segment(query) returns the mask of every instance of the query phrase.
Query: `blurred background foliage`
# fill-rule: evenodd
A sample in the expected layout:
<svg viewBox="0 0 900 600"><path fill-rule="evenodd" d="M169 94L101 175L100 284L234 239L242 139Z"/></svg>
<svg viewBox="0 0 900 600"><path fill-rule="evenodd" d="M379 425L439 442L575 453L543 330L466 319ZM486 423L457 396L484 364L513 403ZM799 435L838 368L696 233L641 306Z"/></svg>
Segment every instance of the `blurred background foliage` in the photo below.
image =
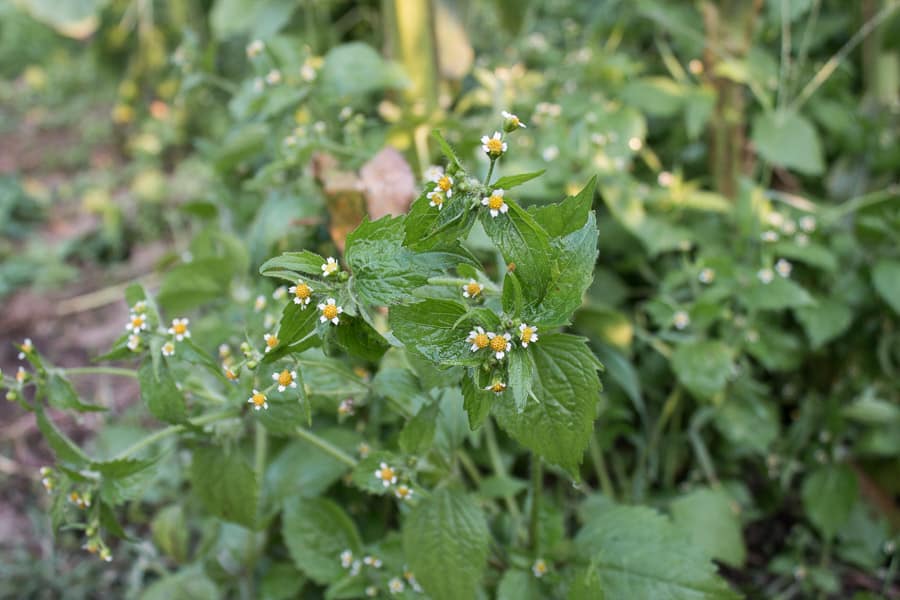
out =
<svg viewBox="0 0 900 600"><path fill-rule="evenodd" d="M0 321L4 343L35 333L48 348L76 315L104 310L135 279L159 289L163 308L180 312L211 305L207 328L266 288L252 273L273 253L306 247L333 254L361 218L405 211L424 170L441 156L429 133L439 127L462 156L475 156L484 124L509 109L528 123L503 165L507 173L547 170L547 175L518 189L524 202L538 205L576 192L596 174L600 252L593 285L574 324L607 367L603 408L586 467L588 482L618 500L666 508L692 539L728 568L725 573L750 597L900 597L896 583L900 480L900 16L896 0L497 1L181 0L14 0L0 5L0 295L10 308ZM154 574L188 561L186 543L159 533L181 517L170 512L152 521L153 540L128 547L135 561L112 572L50 549L40 513L33 513L29 544L1 540L0 596L83 597L102 593L137 595ZM177 471L172 483L130 509L131 523L149 523L158 507L178 496ZM238 546L240 533L232 530L202 549L211 564ZM36 493L34 474L6 465L3 476L25 488L8 498ZM135 422L94 431L96 444L116 443ZM1 366L13 371L12 352Z"/></svg>

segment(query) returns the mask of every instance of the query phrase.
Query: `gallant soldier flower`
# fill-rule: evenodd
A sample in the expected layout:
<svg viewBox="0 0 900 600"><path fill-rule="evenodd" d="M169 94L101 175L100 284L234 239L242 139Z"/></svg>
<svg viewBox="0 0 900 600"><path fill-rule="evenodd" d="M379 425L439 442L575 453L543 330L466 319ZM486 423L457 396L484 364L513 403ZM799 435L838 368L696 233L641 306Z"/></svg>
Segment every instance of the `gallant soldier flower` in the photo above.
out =
<svg viewBox="0 0 900 600"><path fill-rule="evenodd" d="M466 284L462 287L463 293L464 298L473 298L478 295L482 292L484 286L480 284L473 279Z"/></svg>
<svg viewBox="0 0 900 600"><path fill-rule="evenodd" d="M298 279L296 285L289 288L288 292L294 295L293 303L299 305L304 310L311 300L311 296L313 289L306 283L302 279Z"/></svg>
<svg viewBox="0 0 900 600"><path fill-rule="evenodd" d="M490 158L495 159L499 157L507 151L507 144L502 141L502 134L499 132L494 132L492 138L486 135L481 137L482 149Z"/></svg>
<svg viewBox="0 0 900 600"><path fill-rule="evenodd" d="M164 356L169 357L175 355L175 345L170 341L168 341L163 344L161 348L161 352Z"/></svg>
<svg viewBox="0 0 900 600"><path fill-rule="evenodd" d="M323 273L323 277L327 277L333 274L339 270L339 265L335 258L331 257L327 257L325 265L324 263L321 267Z"/></svg>
<svg viewBox="0 0 900 600"><path fill-rule="evenodd" d="M265 352L267 353L279 345L279 341L278 337L274 334L268 334L268 333L264 335L264 340L266 345Z"/></svg>
<svg viewBox="0 0 900 600"><path fill-rule="evenodd" d="M325 303L318 304L317 308L321 311L320 322L324 323L329 321L334 325L338 325L340 321L339 315L343 313L343 307L337 306L334 298L328 298Z"/></svg>
<svg viewBox="0 0 900 600"><path fill-rule="evenodd" d="M34 348L31 338L25 338L23 342L20 347L20 351L18 354L18 359L25 359L26 355L32 352Z"/></svg>
<svg viewBox="0 0 900 600"><path fill-rule="evenodd" d="M511 349L511 336L509 333L499 334L488 332L487 335L490 341L489 345L497 360L502 360Z"/></svg>
<svg viewBox="0 0 900 600"><path fill-rule="evenodd" d="M503 198L504 194L504 189L497 189L492 192L490 196L482 199L482 205L488 207L491 216L495 218L501 213L506 214L509 209Z"/></svg>
<svg viewBox="0 0 900 600"><path fill-rule="evenodd" d="M279 373L272 373L272 379L278 383L277 388L279 392L284 392L288 387L293 388L297 388L297 375L296 371L290 371L285 369Z"/></svg>
<svg viewBox="0 0 900 600"><path fill-rule="evenodd" d="M538 342L538 337L537 333L538 329L535 325L528 325L525 323L521 323L519 329L522 348L527 348L530 343Z"/></svg>
<svg viewBox="0 0 900 600"><path fill-rule="evenodd" d="M396 484L397 480L396 471L386 463L381 462L378 469L374 473L375 477L381 481L384 487L388 487L391 485Z"/></svg>
<svg viewBox="0 0 900 600"><path fill-rule="evenodd" d="M486 332L481 326L478 326L469 332L466 342L470 344L472 353L485 348L490 344L490 336L495 334Z"/></svg>
<svg viewBox="0 0 900 600"><path fill-rule="evenodd" d="M191 334L188 328L189 320L186 318L172 320L172 326L168 329L168 333L175 336L176 341L182 341L186 338L190 338Z"/></svg>
<svg viewBox="0 0 900 600"><path fill-rule="evenodd" d="M255 410L268 409L267 396L263 393L257 390L258 389L253 389L252 394L248 400L248 404L251 404Z"/></svg>

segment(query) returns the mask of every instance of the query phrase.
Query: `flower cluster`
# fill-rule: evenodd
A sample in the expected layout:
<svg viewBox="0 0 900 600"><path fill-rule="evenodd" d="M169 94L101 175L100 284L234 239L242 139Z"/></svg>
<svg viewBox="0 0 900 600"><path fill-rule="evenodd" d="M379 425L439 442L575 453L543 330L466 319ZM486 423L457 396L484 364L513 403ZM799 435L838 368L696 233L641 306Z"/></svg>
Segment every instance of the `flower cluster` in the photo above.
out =
<svg viewBox="0 0 900 600"><path fill-rule="evenodd" d="M374 476L386 489L395 485L394 493L395 497L402 501L406 501L411 499L413 495L413 490L408 484L403 484L397 485L398 478L396 469L390 466L386 462L381 462L378 469L375 469Z"/></svg>

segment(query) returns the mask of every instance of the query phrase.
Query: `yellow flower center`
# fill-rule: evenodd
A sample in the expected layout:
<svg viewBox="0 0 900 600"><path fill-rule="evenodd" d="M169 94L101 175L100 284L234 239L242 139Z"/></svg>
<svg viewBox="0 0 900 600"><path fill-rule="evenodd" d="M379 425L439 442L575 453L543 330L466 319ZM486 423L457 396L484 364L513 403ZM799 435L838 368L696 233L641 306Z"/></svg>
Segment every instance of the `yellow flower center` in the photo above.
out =
<svg viewBox="0 0 900 600"><path fill-rule="evenodd" d="M225 371L225 375L228 380L232 380L232 381L237 379L237 375L234 372L234 371L230 369L226 369Z"/></svg>
<svg viewBox="0 0 900 600"><path fill-rule="evenodd" d="M489 138L486 144L489 152L493 154L500 154L502 151L502 140L494 138Z"/></svg>
<svg viewBox="0 0 900 600"><path fill-rule="evenodd" d="M322 310L323 316L330 320L337 317L338 313L337 306L332 304L327 304Z"/></svg>
<svg viewBox="0 0 900 600"><path fill-rule="evenodd" d="M292 373L285 369L279 374L278 379L278 384L284 386L289 386L293 381Z"/></svg>
<svg viewBox="0 0 900 600"><path fill-rule="evenodd" d="M304 300L310 297L311 291L309 287L306 283L301 283L296 286L295 292L295 296L300 299Z"/></svg>
<svg viewBox="0 0 900 600"><path fill-rule="evenodd" d="M521 332L521 339L524 341L530 341L532 337L534 332L532 328L530 327L525 327Z"/></svg>
<svg viewBox="0 0 900 600"><path fill-rule="evenodd" d="M404 498L408 497L410 492L410 490L407 486L403 485L402 485L397 488L396 492L399 497Z"/></svg>
<svg viewBox="0 0 900 600"><path fill-rule="evenodd" d="M174 353L174 345L169 342L168 342L163 345L163 351L169 354Z"/></svg>
<svg viewBox="0 0 900 600"><path fill-rule="evenodd" d="M504 337L500 336L496 336L490 340L490 346L491 350L496 352L505 351L507 346L507 341Z"/></svg>
<svg viewBox="0 0 900 600"><path fill-rule="evenodd" d="M141 327L142 326L144 322L144 318L141 316L136 316L132 318L131 323L132 327L137 328Z"/></svg>
<svg viewBox="0 0 900 600"><path fill-rule="evenodd" d="M488 346L491 341L485 333L479 333L474 337L473 342L480 350Z"/></svg>
<svg viewBox="0 0 900 600"><path fill-rule="evenodd" d="M491 391L495 393L499 393L503 392L506 388L505 384L501 382L495 382L491 387Z"/></svg>
<svg viewBox="0 0 900 600"><path fill-rule="evenodd" d="M180 322L173 325L173 331L178 335L182 335L187 331L187 327L184 323L180 323Z"/></svg>
<svg viewBox="0 0 900 600"><path fill-rule="evenodd" d="M466 286L466 290L470 296L475 296L481 292L481 285L475 282L471 282Z"/></svg>
<svg viewBox="0 0 900 600"><path fill-rule="evenodd" d="M390 467L384 467L379 470L379 478L384 481L391 481L395 476L394 470Z"/></svg>
<svg viewBox="0 0 900 600"><path fill-rule="evenodd" d="M547 566L545 562L543 561L537 561L534 566L535 573L536 572L541 574L545 574L547 571Z"/></svg>
<svg viewBox="0 0 900 600"><path fill-rule="evenodd" d="M279 341L277 337L274 335L270 335L266 341L266 343L269 348L273 348L278 345Z"/></svg>
<svg viewBox="0 0 900 600"><path fill-rule="evenodd" d="M258 407L263 406L266 402L266 396L261 393L257 393L252 395L252 401L254 405Z"/></svg>
<svg viewBox="0 0 900 600"><path fill-rule="evenodd" d="M71 492L69 496L70 501L74 503L78 503L80 499L80 495L76 492Z"/></svg>
<svg viewBox="0 0 900 600"><path fill-rule="evenodd" d="M438 180L437 185L442 191L447 192L451 187L451 182L448 176L443 176Z"/></svg>
<svg viewBox="0 0 900 600"><path fill-rule="evenodd" d="M438 194L434 194L431 198L431 202L435 205L437 206L441 206L444 202L444 198L442 195Z"/></svg>
<svg viewBox="0 0 900 600"><path fill-rule="evenodd" d="M502 197L497 195L491 195L488 202L488 207L493 210L499 210L502 206L504 202Z"/></svg>
<svg viewBox="0 0 900 600"><path fill-rule="evenodd" d="M518 127L520 126L520 119L516 116L514 115L509 118L510 122L513 126Z"/></svg>

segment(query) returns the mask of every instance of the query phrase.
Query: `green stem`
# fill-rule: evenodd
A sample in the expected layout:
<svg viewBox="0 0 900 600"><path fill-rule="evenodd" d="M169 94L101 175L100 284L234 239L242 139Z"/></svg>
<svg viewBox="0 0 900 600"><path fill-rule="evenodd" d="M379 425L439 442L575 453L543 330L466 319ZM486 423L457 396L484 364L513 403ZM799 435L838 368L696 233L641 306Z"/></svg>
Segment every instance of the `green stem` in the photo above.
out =
<svg viewBox="0 0 900 600"><path fill-rule="evenodd" d="M137 372L131 369L114 367L99 366L97 367L78 367L59 369L62 374L67 376L74 375L112 375L137 378Z"/></svg>
<svg viewBox="0 0 900 600"><path fill-rule="evenodd" d="M491 158L489 169L485 178L484 183L484 184L489 186L492 175L495 166L496 160L495 158Z"/></svg>
<svg viewBox="0 0 900 600"><path fill-rule="evenodd" d="M188 426L182 425L173 425L157 431L140 440L115 456L113 460L120 460L131 456L161 440L174 434L186 430ZM237 416L240 412L235 409L230 409L209 414L188 420L192 426L199 427L218 421Z"/></svg>
<svg viewBox="0 0 900 600"><path fill-rule="evenodd" d="M541 556L541 552L539 530L540 502L542 493L543 475L541 458L532 454L531 461L531 506L529 532L531 547L533 554L536 558Z"/></svg>
<svg viewBox="0 0 900 600"><path fill-rule="evenodd" d="M596 436L594 436L591 441L589 448L591 459L594 466L597 477L604 495L615 501L615 491L611 481L604 457L601 450Z"/></svg>
<svg viewBox="0 0 900 600"><path fill-rule="evenodd" d="M460 463L466 473L476 486L480 486L481 481L482 479L478 470L472 459L466 451L459 449L457 453Z"/></svg>
<svg viewBox="0 0 900 600"><path fill-rule="evenodd" d="M898 569L898 554L895 552L889 564L887 572L885 576L882 588L882 595L886 597L892 585L893 581Z"/></svg>
<svg viewBox="0 0 900 600"><path fill-rule="evenodd" d="M348 466L354 468L358 465L358 461L348 454L339 448L308 430L299 427L295 429L296 435Z"/></svg>
<svg viewBox="0 0 900 600"><path fill-rule="evenodd" d="M506 477L507 473L502 461L492 423L489 418L484 424L483 427L485 435L485 440L492 468L497 476ZM516 525L515 529L518 529L518 524L521 523L521 514L514 500L511 496L507 495L503 498L511 517Z"/></svg>
<svg viewBox="0 0 900 600"><path fill-rule="evenodd" d="M257 478L257 482L261 482L264 476L267 459L268 447L268 439L267 432L264 426L260 421L256 421L255 425L254 438L255 446L254 451L254 460L255 470Z"/></svg>

